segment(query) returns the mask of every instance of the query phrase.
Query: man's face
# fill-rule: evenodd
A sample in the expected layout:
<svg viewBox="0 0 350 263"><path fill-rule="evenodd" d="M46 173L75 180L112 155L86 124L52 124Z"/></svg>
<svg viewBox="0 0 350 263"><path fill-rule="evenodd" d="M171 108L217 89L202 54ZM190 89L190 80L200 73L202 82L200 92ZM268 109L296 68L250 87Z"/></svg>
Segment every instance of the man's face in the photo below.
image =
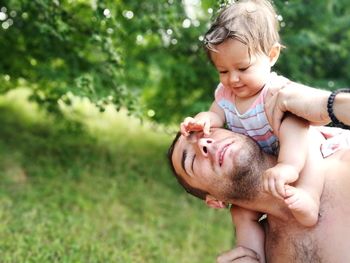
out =
<svg viewBox="0 0 350 263"><path fill-rule="evenodd" d="M242 184L236 180L243 180L247 183L252 184L251 176L252 166L254 166L252 162L259 162L261 152L256 143L247 137L224 129L212 129L211 134L207 136L200 132L192 134L188 137L180 136L174 148L172 160L175 170L185 181L193 187L206 191L217 198L226 201L233 196L231 193L235 187L235 183ZM250 178L245 178L246 174L249 174Z"/></svg>

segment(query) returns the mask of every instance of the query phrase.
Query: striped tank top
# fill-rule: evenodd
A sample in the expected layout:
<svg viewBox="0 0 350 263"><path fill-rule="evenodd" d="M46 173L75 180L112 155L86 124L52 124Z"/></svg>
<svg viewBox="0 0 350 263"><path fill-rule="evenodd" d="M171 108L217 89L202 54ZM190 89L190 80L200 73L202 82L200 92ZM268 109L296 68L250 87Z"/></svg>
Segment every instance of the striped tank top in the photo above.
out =
<svg viewBox="0 0 350 263"><path fill-rule="evenodd" d="M256 141L263 150L265 152L276 155L278 154L278 138L273 133L264 110L264 98L268 88L266 84L258 97L248 110L244 113L240 114L235 105L235 96L231 90L224 87L220 82L215 92L215 102L224 110L227 127L234 132L246 135Z"/></svg>

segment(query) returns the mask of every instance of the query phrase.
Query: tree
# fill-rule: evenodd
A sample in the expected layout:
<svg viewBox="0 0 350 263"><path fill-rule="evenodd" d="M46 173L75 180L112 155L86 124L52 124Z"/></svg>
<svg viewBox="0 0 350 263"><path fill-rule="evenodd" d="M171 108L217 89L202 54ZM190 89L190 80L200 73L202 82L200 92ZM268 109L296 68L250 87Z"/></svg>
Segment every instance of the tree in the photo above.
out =
<svg viewBox="0 0 350 263"><path fill-rule="evenodd" d="M230 1L198 0L152 0L144 1L130 0L126 1L118 0L0 0L0 54L2 58L0 65L1 92L24 85L34 90L34 98L49 109L55 112L58 100L70 101L66 93L71 92L76 95L88 97L102 109L106 103L112 103L118 108L125 107L138 116L147 115L155 120L167 123L181 120L185 116L207 109L213 98L213 93L218 81L217 73L203 51L201 37L205 32L219 7ZM344 85L349 82L350 61L349 57L350 35L348 31L350 24L350 2L343 0L333 0L313 2L301 0L286 1L274 0L280 16L281 36L286 48L276 66L277 71L293 80L316 86L333 89Z"/></svg>

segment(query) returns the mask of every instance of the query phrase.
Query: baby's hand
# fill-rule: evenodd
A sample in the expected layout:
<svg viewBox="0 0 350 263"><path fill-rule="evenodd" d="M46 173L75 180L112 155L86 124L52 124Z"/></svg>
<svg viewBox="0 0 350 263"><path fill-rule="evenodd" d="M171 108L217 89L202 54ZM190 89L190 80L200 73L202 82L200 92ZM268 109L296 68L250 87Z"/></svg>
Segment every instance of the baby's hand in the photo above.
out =
<svg viewBox="0 0 350 263"><path fill-rule="evenodd" d="M210 118L198 118L186 117L182 123L180 124L180 128L181 134L185 136L189 136L190 134L190 132L195 132L202 131L205 133L204 134L208 135L210 131Z"/></svg>
<svg viewBox="0 0 350 263"><path fill-rule="evenodd" d="M270 193L274 196L278 198L283 199L286 197L285 190L285 184L288 184L294 182L298 179L299 175L299 174L297 170L294 166L286 164L280 163L277 164L277 165L265 171L263 175L263 183L264 189L265 191Z"/></svg>

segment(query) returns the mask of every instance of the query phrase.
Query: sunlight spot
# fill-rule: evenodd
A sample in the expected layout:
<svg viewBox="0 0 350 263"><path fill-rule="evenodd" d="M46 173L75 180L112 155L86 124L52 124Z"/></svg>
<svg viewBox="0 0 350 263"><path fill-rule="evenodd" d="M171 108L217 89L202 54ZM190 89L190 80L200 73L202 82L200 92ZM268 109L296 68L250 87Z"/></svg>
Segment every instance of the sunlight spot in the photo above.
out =
<svg viewBox="0 0 350 263"><path fill-rule="evenodd" d="M6 7L2 7L0 10L2 12L6 13L7 12L7 8Z"/></svg>
<svg viewBox="0 0 350 263"><path fill-rule="evenodd" d="M7 21L2 23L2 28L6 30L7 29L10 27L9 23Z"/></svg>
<svg viewBox="0 0 350 263"><path fill-rule="evenodd" d="M111 16L111 11L108 9L104 9L103 13L106 18L110 18Z"/></svg>
<svg viewBox="0 0 350 263"><path fill-rule="evenodd" d="M283 21L283 19L282 15L278 15L277 18L278 21Z"/></svg>
<svg viewBox="0 0 350 263"><path fill-rule="evenodd" d="M0 12L0 21L3 21L7 19L7 14L3 12Z"/></svg>
<svg viewBox="0 0 350 263"><path fill-rule="evenodd" d="M200 25L200 21L199 20L195 20L193 21L192 22L195 27L201 26Z"/></svg>
<svg viewBox="0 0 350 263"><path fill-rule="evenodd" d="M203 41L204 39L204 35L203 37L202 35L198 37L199 41Z"/></svg>
<svg viewBox="0 0 350 263"><path fill-rule="evenodd" d="M9 75L4 75L5 82L6 81L10 81L10 79L11 79Z"/></svg>
<svg viewBox="0 0 350 263"><path fill-rule="evenodd" d="M334 87L335 83L333 81L329 81L328 84L329 87Z"/></svg>
<svg viewBox="0 0 350 263"><path fill-rule="evenodd" d="M145 43L144 38L143 36L139 34L139 35L136 36L136 43L139 45L141 45Z"/></svg>
<svg viewBox="0 0 350 263"><path fill-rule="evenodd" d="M108 28L107 31L108 34L113 34L114 31L113 28Z"/></svg>
<svg viewBox="0 0 350 263"><path fill-rule="evenodd" d="M127 18L128 19L132 19L134 17L134 13L133 12L129 10L128 11L124 10L126 11L123 11L123 16Z"/></svg>
<svg viewBox="0 0 350 263"><path fill-rule="evenodd" d="M195 45L191 45L191 50L194 52L198 51L199 47L198 49L198 45L193 44Z"/></svg>
<svg viewBox="0 0 350 263"><path fill-rule="evenodd" d="M210 14L214 13L213 12L213 9L212 8L208 8L207 12Z"/></svg>
<svg viewBox="0 0 350 263"><path fill-rule="evenodd" d="M172 29L167 29L167 31L166 31L168 35L172 35L173 32Z"/></svg>
<svg viewBox="0 0 350 263"><path fill-rule="evenodd" d="M191 20L187 18L183 21L182 25L184 29L185 28L189 28L191 25Z"/></svg>
<svg viewBox="0 0 350 263"><path fill-rule="evenodd" d="M149 111L148 109L147 115L152 118L153 117L155 116L155 111L151 109Z"/></svg>
<svg viewBox="0 0 350 263"><path fill-rule="evenodd" d="M30 58L30 63L32 66L36 66L37 64L37 59L36 61L33 57L31 60Z"/></svg>
<svg viewBox="0 0 350 263"><path fill-rule="evenodd" d="M171 42L174 46L175 45L178 43L177 39L172 39Z"/></svg>

